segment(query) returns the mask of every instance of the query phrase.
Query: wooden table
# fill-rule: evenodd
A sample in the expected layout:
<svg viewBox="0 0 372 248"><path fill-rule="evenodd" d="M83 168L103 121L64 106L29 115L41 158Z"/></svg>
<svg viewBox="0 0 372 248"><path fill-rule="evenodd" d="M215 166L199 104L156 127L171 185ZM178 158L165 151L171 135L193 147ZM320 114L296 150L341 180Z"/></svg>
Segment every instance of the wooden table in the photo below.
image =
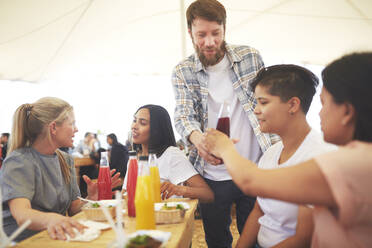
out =
<svg viewBox="0 0 372 248"><path fill-rule="evenodd" d="M91 166L95 165L95 161L91 158L89 157L77 158L78 157L74 158L74 164L76 168L83 166Z"/></svg>
<svg viewBox="0 0 372 248"><path fill-rule="evenodd" d="M95 162L92 158L88 157L84 157L80 158L79 157L75 157L74 159L74 163L77 179L77 183L79 187L80 185L80 167L87 166L95 166Z"/></svg>
<svg viewBox="0 0 372 248"><path fill-rule="evenodd" d="M51 248L68 247L66 248L89 247L107 247L107 245L115 239L115 232L110 228L109 230L103 231L99 238L91 242L69 242L50 239L47 231L43 231L17 244L16 247L39 248L47 247ZM189 248L192 240L194 225L194 213L197 206L198 200L184 199L190 205L190 209L186 211L183 222L175 224L168 224L156 225L156 229L162 231L171 232L171 236L166 245L167 248ZM125 232L130 233L135 232L135 218L131 218L126 215L123 217L125 225ZM79 213L73 217L79 219L85 217L83 213Z"/></svg>

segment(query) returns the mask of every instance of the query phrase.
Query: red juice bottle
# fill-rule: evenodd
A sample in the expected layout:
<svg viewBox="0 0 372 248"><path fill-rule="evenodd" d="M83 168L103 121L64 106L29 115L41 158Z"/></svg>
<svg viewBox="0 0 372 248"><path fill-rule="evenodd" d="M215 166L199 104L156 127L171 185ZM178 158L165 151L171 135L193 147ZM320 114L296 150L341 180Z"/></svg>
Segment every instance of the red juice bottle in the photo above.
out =
<svg viewBox="0 0 372 248"><path fill-rule="evenodd" d="M99 173L98 178L98 199L101 200L107 200L112 199L111 181L110 168L108 164L108 161L107 152L101 152L101 156Z"/></svg>
<svg viewBox="0 0 372 248"><path fill-rule="evenodd" d="M127 179L127 183L126 187L127 191L127 198L128 212L128 216L132 217L136 217L135 206L135 201L134 203L135 198L136 186L137 182L138 170L138 163L136 157L136 151L130 151L129 154L129 159L127 169L128 167Z"/></svg>
<svg viewBox="0 0 372 248"><path fill-rule="evenodd" d="M225 102L221 105L218 117L218 120L216 129L224 133L228 136L230 137L230 105L227 101L223 101Z"/></svg>

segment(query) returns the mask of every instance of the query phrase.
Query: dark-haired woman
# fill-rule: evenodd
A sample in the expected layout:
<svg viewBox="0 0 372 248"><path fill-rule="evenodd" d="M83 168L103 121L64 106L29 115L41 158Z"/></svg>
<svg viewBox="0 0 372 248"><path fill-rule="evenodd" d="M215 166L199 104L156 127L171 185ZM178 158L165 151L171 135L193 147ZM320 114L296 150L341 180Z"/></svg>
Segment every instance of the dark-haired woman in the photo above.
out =
<svg viewBox="0 0 372 248"><path fill-rule="evenodd" d="M156 105L146 105L139 108L135 114L132 126L132 137L134 145L141 155L148 155L149 151L156 154L158 158L158 162L160 177L162 182L161 191L163 199L168 198L174 195L192 198L197 198L204 202L209 202L213 201L214 197L213 193L209 187L187 159L183 152L176 147L176 143L170 118L168 113L163 107Z"/></svg>
<svg viewBox="0 0 372 248"><path fill-rule="evenodd" d="M223 134L215 130L208 131L205 140L206 146L214 155L223 159L235 183L247 194L273 198L300 204L314 204L314 231L312 241L312 247L372 247L372 196L371 192L372 184L372 100L372 52L367 53L358 53L345 56L329 64L322 72L323 84L321 99L323 107L320 113L322 130L326 141L342 146L339 150L318 156L313 159L295 166L273 170L262 170L256 167L252 162L241 157L234 148L233 143Z"/></svg>

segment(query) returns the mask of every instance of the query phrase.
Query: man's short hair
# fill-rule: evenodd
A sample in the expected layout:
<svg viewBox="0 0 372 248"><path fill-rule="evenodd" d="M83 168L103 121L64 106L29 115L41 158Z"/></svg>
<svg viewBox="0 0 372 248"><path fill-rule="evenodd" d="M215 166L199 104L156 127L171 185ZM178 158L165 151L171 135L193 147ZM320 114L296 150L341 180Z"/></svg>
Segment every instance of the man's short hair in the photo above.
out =
<svg viewBox="0 0 372 248"><path fill-rule="evenodd" d="M191 28L193 21L197 18L201 18L210 21L214 21L221 25L222 23L225 28L226 22L226 11L223 5L219 2L215 0L198 0L194 2L188 7L188 8L186 12L187 24L189 29L191 30Z"/></svg>
<svg viewBox="0 0 372 248"><path fill-rule="evenodd" d="M271 95L278 96L280 97L281 101L285 102L294 97L298 97L301 102L301 108L305 115L308 111L310 106L317 87L319 83L318 77L307 69L300 66L289 64L283 64L281 65L276 65L264 68L259 71L256 77L251 84L252 91L255 91L255 88L259 85L265 87Z"/></svg>

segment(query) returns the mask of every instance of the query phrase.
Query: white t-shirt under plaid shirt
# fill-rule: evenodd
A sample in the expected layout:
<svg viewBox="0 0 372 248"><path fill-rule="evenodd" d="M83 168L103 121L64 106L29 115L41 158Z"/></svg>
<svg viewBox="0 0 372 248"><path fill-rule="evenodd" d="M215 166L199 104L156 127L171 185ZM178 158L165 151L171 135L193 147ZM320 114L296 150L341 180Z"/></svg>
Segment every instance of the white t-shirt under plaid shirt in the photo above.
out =
<svg viewBox="0 0 372 248"><path fill-rule="evenodd" d="M209 77L208 86L209 95L208 96L208 128L216 128L220 106L225 101L229 102L230 106L230 137L232 138L239 139L239 141L235 146L240 155L256 163L257 163L262 154L261 150L249 121L248 117L245 113L233 89L229 74L230 64L226 56L216 65L207 67L207 72ZM204 168L204 177L216 181L231 180L231 177L227 170L226 166L222 164L215 166L206 162Z"/></svg>
<svg viewBox="0 0 372 248"><path fill-rule="evenodd" d="M200 61L197 55L193 54L178 64L175 68L172 75L172 82L176 100L175 119L175 126L180 135L188 142L189 135L195 130L202 132L208 127L208 75L205 68ZM275 135L265 134L260 131L259 124L254 113L254 108L256 104L253 94L249 87L250 84L255 77L257 73L264 65L261 57L258 51L248 46L237 46L226 44L226 56L230 64L230 69L228 73L230 77L234 91L247 116L261 150L263 152L274 143L280 139ZM196 149L191 149L189 159L199 173L203 175L204 167L204 160L198 156Z"/></svg>

